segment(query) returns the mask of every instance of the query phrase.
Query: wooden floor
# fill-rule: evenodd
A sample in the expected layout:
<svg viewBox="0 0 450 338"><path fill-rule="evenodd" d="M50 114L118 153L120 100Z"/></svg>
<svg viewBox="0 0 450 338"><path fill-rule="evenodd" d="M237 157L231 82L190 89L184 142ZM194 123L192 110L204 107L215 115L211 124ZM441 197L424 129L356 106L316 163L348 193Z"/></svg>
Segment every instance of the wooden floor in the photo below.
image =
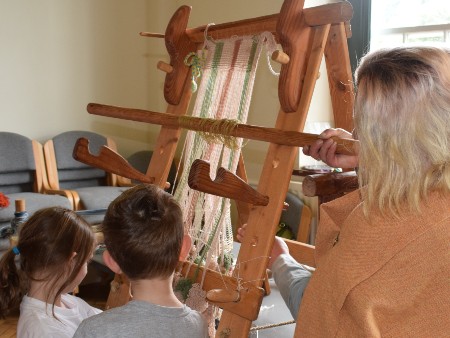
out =
<svg viewBox="0 0 450 338"><path fill-rule="evenodd" d="M0 319L0 337L5 338L11 338L16 337L16 332L17 322L19 313L17 310L13 312L5 319Z"/></svg>
<svg viewBox="0 0 450 338"><path fill-rule="evenodd" d="M109 287L103 285L92 284L84 286L80 286L80 293L77 295L82 298L92 306L103 310L105 308L107 296L109 291ZM15 338L16 336L17 320L18 322L19 313L18 309L13 311L4 319L0 319L0 338Z"/></svg>

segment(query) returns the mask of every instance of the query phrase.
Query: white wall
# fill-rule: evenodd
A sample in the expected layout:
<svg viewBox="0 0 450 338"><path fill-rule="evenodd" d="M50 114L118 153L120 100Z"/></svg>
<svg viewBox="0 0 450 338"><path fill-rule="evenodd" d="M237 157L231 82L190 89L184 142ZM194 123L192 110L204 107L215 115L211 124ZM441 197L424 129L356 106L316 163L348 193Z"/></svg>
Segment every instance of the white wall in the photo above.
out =
<svg viewBox="0 0 450 338"><path fill-rule="evenodd" d="M139 31L165 27L166 17L150 12L154 5L152 1L140 0L127 1L115 0L43 0L35 1L13 0L0 0L0 98L1 130L17 132L42 142L63 131L78 129L87 129L110 135L116 139L120 149L129 154L133 149L147 147L153 140L149 132L154 127L132 122L125 122L107 118L92 116L86 112L86 106L90 101L131 107L150 108L152 99L160 94L151 77L149 66L151 57L149 40L139 36ZM160 8L170 13L172 9Z"/></svg>
<svg viewBox="0 0 450 338"><path fill-rule="evenodd" d="M116 140L120 154L127 156L136 150L151 149L160 127L90 115L86 111L86 104L93 102L165 112L166 106L162 93L164 76L155 66L158 60L168 60L162 39L139 37L139 31L164 32L168 21L177 7L187 3L193 7L189 28L212 22L219 23L270 14L277 13L282 5L282 0L211 0L207 1L195 0L186 1L176 0L43 0L35 1L13 0L0 0L0 115L2 119L0 130L16 132L42 142L63 131L79 129L91 130L111 136ZM273 127L279 106L277 95L277 79L269 73L265 60L261 58L248 123ZM329 98L326 71L321 69L323 75L317 84L308 120L326 121L331 119L331 104ZM247 144L244 150L247 170L250 180L257 180L265 155L266 144L252 141ZM305 3L309 6L325 2L312 0Z"/></svg>

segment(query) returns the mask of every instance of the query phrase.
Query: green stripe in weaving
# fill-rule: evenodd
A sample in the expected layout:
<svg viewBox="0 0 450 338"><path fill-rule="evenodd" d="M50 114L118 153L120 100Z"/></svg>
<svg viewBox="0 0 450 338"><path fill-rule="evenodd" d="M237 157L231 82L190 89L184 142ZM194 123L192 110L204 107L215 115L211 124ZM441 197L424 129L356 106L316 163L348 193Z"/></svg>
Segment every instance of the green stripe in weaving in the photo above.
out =
<svg viewBox="0 0 450 338"><path fill-rule="evenodd" d="M247 96L248 90L249 81L252 74L253 62L254 64L257 49L259 41L255 36L252 40L252 45L246 69L246 75L244 81L244 83L240 101L239 108L237 116L237 120L243 123L242 118L244 106L245 101ZM232 154L229 159L228 168L226 169L231 170L232 160L235 155L236 150L231 150Z"/></svg>
<svg viewBox="0 0 450 338"><path fill-rule="evenodd" d="M211 72L208 81L200 113L200 117L206 117L209 109L211 105L213 95L216 82L218 70L218 66L222 56L223 49L224 43L222 42L217 42L216 45L214 55L211 64ZM197 149L199 141L203 139L196 133L195 133L193 145L193 150ZM189 162L190 165L193 161L193 156L195 152L194 150L190 155Z"/></svg>
<svg viewBox="0 0 450 338"><path fill-rule="evenodd" d="M218 70L218 66L222 56L223 49L224 43L222 42L217 42L214 55L211 64L211 73L208 80L207 86L205 92L205 96L201 108L200 117L205 117L211 105L213 95L217 77Z"/></svg>
<svg viewBox="0 0 450 338"><path fill-rule="evenodd" d="M206 87L205 94L202 104L199 117L206 117L208 111L211 105L213 95L217 77L218 71L218 66L222 56L223 50L224 42L217 42L215 45L214 53L211 64L211 70ZM199 143L204 140L195 132L191 131L193 133L194 133L192 145L192 150L189 155L187 162L187 167L190 168L194 159L201 157L197 155L197 150L199 150ZM184 170L181 180L181 182L183 185L186 183L189 170ZM181 189L181 183L176 192L174 197L178 200L181 196L177 192L180 192L184 189Z"/></svg>
<svg viewBox="0 0 450 338"><path fill-rule="evenodd" d="M256 38L253 38L253 41L250 54L247 65L246 70L246 77L245 75L243 90L241 96L239 109L238 113L237 118L240 122L244 122L240 119L242 118L243 108L247 94L249 81L252 74L252 70L253 64L255 60L256 52L258 46L258 42Z"/></svg>

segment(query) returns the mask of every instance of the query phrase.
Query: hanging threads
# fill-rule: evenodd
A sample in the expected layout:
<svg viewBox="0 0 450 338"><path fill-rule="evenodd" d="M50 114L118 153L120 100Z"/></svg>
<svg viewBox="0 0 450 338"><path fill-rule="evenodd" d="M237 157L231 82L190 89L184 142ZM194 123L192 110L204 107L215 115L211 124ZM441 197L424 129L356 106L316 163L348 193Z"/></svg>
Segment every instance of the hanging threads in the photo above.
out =
<svg viewBox="0 0 450 338"><path fill-rule="evenodd" d="M236 37L225 40L206 39L203 49L208 51L206 59L202 61L198 54L192 53L187 56L185 62L192 67L192 80L200 79L200 84L196 86L197 96L192 116L207 119L215 119L214 125L201 133L187 132L184 150L183 171L174 195L184 211L183 218L186 232L193 238L193 245L190 255L191 264L195 265L194 261L207 267L218 267L219 274L222 270L229 275L233 272L225 267L225 257L230 257L233 246L233 234L231 222L230 199L203 193L189 188L188 183L189 171L194 160L203 159L210 163L210 177L214 179L219 166L235 173L238 165L243 139L229 136L239 123L246 123L251 99L256 70L261 51L267 40L267 35L252 36ZM209 333L214 337L214 318L210 317ZM218 314L210 305L206 311L211 317ZM197 304L203 308L203 301L189 300L189 304ZM199 292L193 292L188 298L198 296ZM189 118L185 118L182 123L190 123ZM222 135L215 135L219 129ZM197 288L194 283L193 288Z"/></svg>
<svg viewBox="0 0 450 338"><path fill-rule="evenodd" d="M241 147L236 137L232 136L233 131L235 130L237 126L240 122L235 119L215 119L205 118L198 122L198 120L194 120L189 116L179 116L180 125L187 129L194 129L192 128L195 124L195 129L199 129L201 130L196 132L208 143L222 144L231 149L237 150Z"/></svg>
<svg viewBox="0 0 450 338"><path fill-rule="evenodd" d="M271 59L273 52L274 52L279 49L278 48L274 36L269 32L265 32L261 34L266 40L266 57L269 70L273 75L279 77L280 73L275 71L272 66Z"/></svg>
<svg viewBox="0 0 450 338"><path fill-rule="evenodd" d="M191 77L191 89L194 94L197 90L197 79L200 78L202 69L202 64L203 60L195 52L191 52L185 57L184 61L185 65L189 66L191 69L192 76Z"/></svg>
<svg viewBox="0 0 450 338"><path fill-rule="evenodd" d="M198 86L196 81L201 77L202 73L202 68L204 67L207 56L207 40L214 42L214 40L207 35L208 30L211 25L214 25L214 23L209 23L206 27L204 33L204 43L202 49L196 53L192 52L187 55L184 60L185 65L191 68L191 89L194 94L197 90Z"/></svg>

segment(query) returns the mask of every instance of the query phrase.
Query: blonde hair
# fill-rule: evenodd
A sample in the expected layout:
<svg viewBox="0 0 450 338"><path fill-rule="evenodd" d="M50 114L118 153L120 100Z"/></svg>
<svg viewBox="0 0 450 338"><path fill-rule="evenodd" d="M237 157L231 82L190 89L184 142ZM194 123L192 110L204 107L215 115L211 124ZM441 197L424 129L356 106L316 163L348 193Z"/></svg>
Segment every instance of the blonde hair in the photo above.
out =
<svg viewBox="0 0 450 338"><path fill-rule="evenodd" d="M450 50L433 47L399 47L370 53L363 58L356 72L357 92L354 111L355 128L360 141L359 174L360 186L366 186L365 195L366 212L370 209L377 209L385 214L387 210L398 216L403 208L420 211L420 204L431 191L450 192Z"/></svg>

